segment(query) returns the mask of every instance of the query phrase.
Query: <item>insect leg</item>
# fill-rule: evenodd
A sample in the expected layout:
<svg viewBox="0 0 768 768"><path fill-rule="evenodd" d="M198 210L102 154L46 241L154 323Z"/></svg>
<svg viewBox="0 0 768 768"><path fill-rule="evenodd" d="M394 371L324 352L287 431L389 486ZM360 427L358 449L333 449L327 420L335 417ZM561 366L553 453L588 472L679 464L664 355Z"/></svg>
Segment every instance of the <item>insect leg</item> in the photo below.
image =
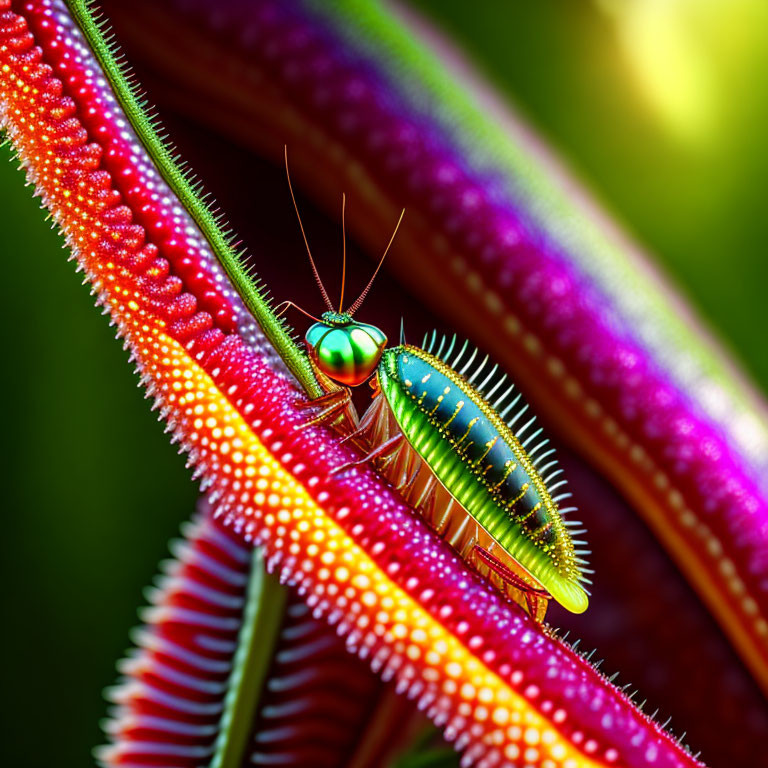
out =
<svg viewBox="0 0 768 768"><path fill-rule="evenodd" d="M383 443L359 460L353 461L331 470L330 475L337 474L350 468L367 464L377 459L387 459L392 457L400 447L405 439L403 434L400 432Z"/></svg>
<svg viewBox="0 0 768 768"><path fill-rule="evenodd" d="M530 615L536 619L540 601L549 597L548 593L544 590L536 588L525 582L512 571L500 562L482 546L474 545L474 554L481 562L504 581L512 585L523 593Z"/></svg>
<svg viewBox="0 0 768 768"><path fill-rule="evenodd" d="M539 606L539 597L535 593L526 590L524 594L528 609L529 614L531 617L536 618L538 614Z"/></svg>
<svg viewBox="0 0 768 768"><path fill-rule="evenodd" d="M378 397L365 412L357 425L357 428L352 432L346 435L340 440L340 444L349 441L354 441L365 436L370 433L379 417L381 409L381 398Z"/></svg>
<svg viewBox="0 0 768 768"><path fill-rule="evenodd" d="M403 483L397 486L397 490L404 496L407 497L407 496L415 484L421 469L421 463L417 462L410 470L410 472Z"/></svg>
<svg viewBox="0 0 768 768"><path fill-rule="evenodd" d="M313 400L305 401L298 401L294 404L300 409L319 408L319 412L303 423L294 427L299 431L315 425L331 423L335 417L341 415L351 405L351 391L345 387L333 391Z"/></svg>

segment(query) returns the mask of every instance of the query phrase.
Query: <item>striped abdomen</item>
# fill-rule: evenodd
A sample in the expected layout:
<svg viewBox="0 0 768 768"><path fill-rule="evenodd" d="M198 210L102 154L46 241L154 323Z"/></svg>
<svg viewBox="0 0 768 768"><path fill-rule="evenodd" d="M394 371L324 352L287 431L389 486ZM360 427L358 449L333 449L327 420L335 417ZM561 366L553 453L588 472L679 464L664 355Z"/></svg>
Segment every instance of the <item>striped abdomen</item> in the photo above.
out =
<svg viewBox="0 0 768 768"><path fill-rule="evenodd" d="M535 466L536 462L523 446L514 429L515 419L508 425L475 387L442 360L419 348L403 345L385 351L379 366L379 384L394 417L408 442L445 488L502 549L560 603L571 611L580 612L587 607L587 597L579 582L581 575L573 545L556 503Z"/></svg>

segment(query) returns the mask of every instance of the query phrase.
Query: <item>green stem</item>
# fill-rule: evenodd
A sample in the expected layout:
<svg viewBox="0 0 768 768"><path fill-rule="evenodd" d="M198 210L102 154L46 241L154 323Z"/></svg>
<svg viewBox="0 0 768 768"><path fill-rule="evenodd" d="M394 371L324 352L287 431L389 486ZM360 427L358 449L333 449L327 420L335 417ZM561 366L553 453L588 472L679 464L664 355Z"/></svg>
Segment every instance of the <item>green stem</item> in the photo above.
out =
<svg viewBox="0 0 768 768"><path fill-rule="evenodd" d="M274 576L270 576L265 570L261 550L255 548L253 558L242 624L215 748L210 768L240 768L250 738L261 693L272 659L283 617L286 597L286 591Z"/></svg>
<svg viewBox="0 0 768 768"><path fill-rule="evenodd" d="M115 46L105 39L102 24L94 20L87 0L66 0L67 7L86 38L130 124L162 177L194 220L230 279L245 305L259 325L266 336L306 392L313 398L323 395L324 391L317 380L309 360L293 339L284 321L276 317L267 300L231 243L231 237L223 231L216 216L194 188L165 143L159 136L145 106L138 98L134 89L126 80L123 66L114 57Z"/></svg>

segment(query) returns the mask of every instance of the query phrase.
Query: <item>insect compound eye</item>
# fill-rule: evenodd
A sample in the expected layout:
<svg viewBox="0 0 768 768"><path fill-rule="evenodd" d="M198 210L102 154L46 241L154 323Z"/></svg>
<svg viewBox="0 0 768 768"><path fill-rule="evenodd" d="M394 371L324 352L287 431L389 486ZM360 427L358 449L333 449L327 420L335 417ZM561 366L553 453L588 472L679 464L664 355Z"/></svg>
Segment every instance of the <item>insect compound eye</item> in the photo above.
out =
<svg viewBox="0 0 768 768"><path fill-rule="evenodd" d="M383 332L374 326L349 320L345 322L324 322L316 323L307 330L305 339L313 361L320 371L339 383L349 386L356 386L366 381L375 371L387 342L387 338Z"/></svg>

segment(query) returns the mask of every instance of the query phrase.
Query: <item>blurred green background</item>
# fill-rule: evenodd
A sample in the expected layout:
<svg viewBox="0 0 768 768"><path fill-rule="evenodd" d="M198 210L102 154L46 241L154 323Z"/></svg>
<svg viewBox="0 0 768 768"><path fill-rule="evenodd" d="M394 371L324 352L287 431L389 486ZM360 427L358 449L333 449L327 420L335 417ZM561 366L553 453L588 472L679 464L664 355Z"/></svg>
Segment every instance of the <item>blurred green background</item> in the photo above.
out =
<svg viewBox="0 0 768 768"><path fill-rule="evenodd" d="M2 678L10 740L5 739L4 765L88 765L90 748L102 740L97 723L107 710L99 692L115 678L114 664L126 647L142 594L179 523L190 515L196 494L183 465L136 386L122 350L79 279L14 164L0 164L0 245L5 277L0 285L6 356L4 362L5 528L3 538L5 663ZM768 190L768 5L761 0L702 2L695 0L604 0L600 2L478 2L419 0L412 5L445 26L620 221L650 250L765 391L768 386L768 355L765 350L768 221L765 209ZM4 147L0 159L12 157Z"/></svg>

